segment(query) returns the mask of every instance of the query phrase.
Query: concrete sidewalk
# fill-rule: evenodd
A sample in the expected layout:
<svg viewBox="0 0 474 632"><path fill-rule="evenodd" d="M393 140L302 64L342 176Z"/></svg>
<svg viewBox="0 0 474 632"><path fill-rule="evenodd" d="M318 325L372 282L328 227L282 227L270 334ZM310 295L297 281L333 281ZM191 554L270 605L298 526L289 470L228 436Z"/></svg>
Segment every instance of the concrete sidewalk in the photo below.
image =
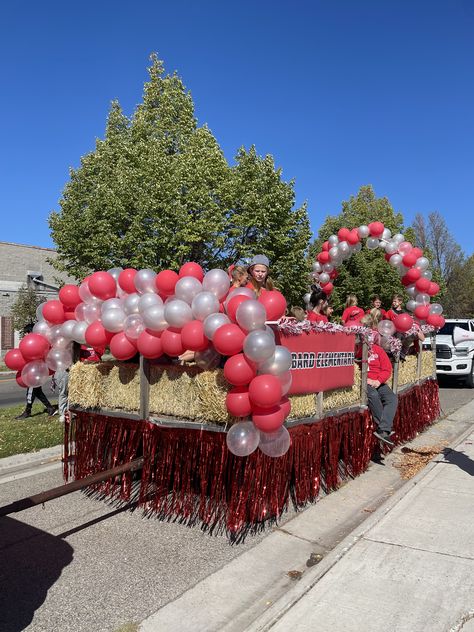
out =
<svg viewBox="0 0 474 632"><path fill-rule="evenodd" d="M278 528L260 543L143 621L139 632L188 632L261 632L265 631L372 632L386 629L396 632L474 631L474 564L474 405L472 401L419 436L414 445L434 444L457 428L457 440L414 478L404 484L394 482L399 473L392 467L375 467ZM324 558L313 567L310 561L319 552ZM290 569L299 569L300 579L291 579ZM354 520L353 530L346 528L350 518ZM374 498L374 487L380 490L380 498ZM343 539L337 537L345 526Z"/></svg>

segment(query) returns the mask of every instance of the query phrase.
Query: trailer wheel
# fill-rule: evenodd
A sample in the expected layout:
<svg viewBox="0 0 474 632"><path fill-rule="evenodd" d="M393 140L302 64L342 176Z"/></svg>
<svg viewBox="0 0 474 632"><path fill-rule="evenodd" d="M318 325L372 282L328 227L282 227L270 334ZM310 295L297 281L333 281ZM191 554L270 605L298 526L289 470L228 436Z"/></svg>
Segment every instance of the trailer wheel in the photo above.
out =
<svg viewBox="0 0 474 632"><path fill-rule="evenodd" d="M471 364L471 370L469 374L466 378L465 383L468 388L474 388L474 357Z"/></svg>

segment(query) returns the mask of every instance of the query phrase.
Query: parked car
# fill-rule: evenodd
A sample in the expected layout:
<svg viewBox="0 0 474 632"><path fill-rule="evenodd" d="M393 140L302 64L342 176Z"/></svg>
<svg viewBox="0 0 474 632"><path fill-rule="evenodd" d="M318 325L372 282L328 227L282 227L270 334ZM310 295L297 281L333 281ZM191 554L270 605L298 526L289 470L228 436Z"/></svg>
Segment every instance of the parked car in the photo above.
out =
<svg viewBox="0 0 474 632"><path fill-rule="evenodd" d="M438 332L436 336L436 367L437 375L448 375L462 378L469 388L474 388L474 320L468 319L446 319L445 325ZM455 328L460 328L468 333L464 336L456 335ZM423 345L424 348L430 348L430 342L428 337Z"/></svg>

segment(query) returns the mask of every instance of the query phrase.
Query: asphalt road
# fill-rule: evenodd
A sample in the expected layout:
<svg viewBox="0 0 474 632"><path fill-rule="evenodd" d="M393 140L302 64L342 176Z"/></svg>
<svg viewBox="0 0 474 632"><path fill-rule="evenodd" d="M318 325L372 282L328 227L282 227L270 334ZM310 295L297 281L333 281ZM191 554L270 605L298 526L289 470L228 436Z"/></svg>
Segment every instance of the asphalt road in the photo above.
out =
<svg viewBox="0 0 474 632"><path fill-rule="evenodd" d="M211 536L197 528L143 518L141 512L123 508L115 508L77 492L0 520L0 622L2 610L9 617L7 627L0 627L7 632L26 630L33 632L116 632L123 626L141 620L263 539L265 534L247 538L244 544L232 547L224 536ZM62 484L62 475L59 463L44 471L27 471L19 475L0 476L0 506ZM459 385L443 383L440 391L442 408L445 416L474 398L474 392ZM225 598L227 590L239 590L239 586L223 586L221 596L211 595L210 599ZM282 523L292 517L290 512Z"/></svg>
<svg viewBox="0 0 474 632"><path fill-rule="evenodd" d="M16 405L25 402L26 390L18 385L16 382L14 374L4 374L0 373L0 407L7 407ZM50 379L43 388L45 395L51 400L56 398L55 394L50 390L51 383Z"/></svg>

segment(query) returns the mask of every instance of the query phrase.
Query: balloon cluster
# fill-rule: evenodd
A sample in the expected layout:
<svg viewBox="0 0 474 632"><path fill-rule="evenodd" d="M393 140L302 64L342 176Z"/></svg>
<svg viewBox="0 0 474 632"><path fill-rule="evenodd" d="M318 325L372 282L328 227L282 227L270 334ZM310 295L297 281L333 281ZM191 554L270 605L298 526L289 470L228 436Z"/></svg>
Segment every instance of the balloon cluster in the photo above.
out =
<svg viewBox="0 0 474 632"><path fill-rule="evenodd" d="M248 419L232 426L227 437L228 448L238 456L248 455L258 447L267 455L279 456L287 451L290 442L288 433L283 424L290 411L290 402L286 396L291 386L291 354L284 346L276 345L273 331L265 322L278 320L285 314L286 302L282 294L275 290L262 292L258 300L253 289L244 287L231 290L228 273L220 269L212 269L206 273L198 263L190 262L183 265L177 273L169 269L157 273L150 269L137 270L116 268L96 272L85 278L79 286L66 285L59 291L59 300L51 300L39 306L33 332L22 339L18 348L8 352L5 357L6 366L17 371L17 382L23 386L40 386L46 382L50 373L72 365L72 342L89 345L95 349L107 347L117 360L127 361L139 353L149 359L156 359L165 354L172 357L180 356L185 350L194 351L196 364L204 370L219 366L223 355L228 357L224 367L224 375L232 387L226 398L227 411L234 417Z"/></svg>
<svg viewBox="0 0 474 632"><path fill-rule="evenodd" d="M312 274L314 280L326 294L330 295L334 288L332 281L338 276L337 268L354 253L362 249L362 239L366 239L367 248L373 250L379 248L385 251L385 259L398 271L409 298L406 304L407 313L399 314L392 319L397 332L407 333L414 325L414 317L421 323L425 323L437 329L444 325L443 308L438 302L430 304L431 298L438 294L440 288L438 284L432 281L432 273L429 269L430 263L421 250L405 240L404 235L399 233L392 236L391 231L380 222L376 221L367 225L363 225L353 229L341 228L336 235L332 235L323 243L321 252L316 256Z"/></svg>

